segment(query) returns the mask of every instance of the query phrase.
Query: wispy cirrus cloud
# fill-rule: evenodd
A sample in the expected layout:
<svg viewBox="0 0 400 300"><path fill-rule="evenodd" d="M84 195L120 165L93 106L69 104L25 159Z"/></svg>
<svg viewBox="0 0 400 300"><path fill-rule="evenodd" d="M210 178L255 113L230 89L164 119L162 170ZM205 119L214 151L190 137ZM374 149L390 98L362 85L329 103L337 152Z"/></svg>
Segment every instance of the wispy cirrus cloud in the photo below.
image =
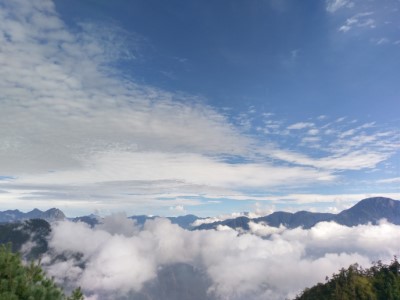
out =
<svg viewBox="0 0 400 300"><path fill-rule="evenodd" d="M376 45L391 44L393 38L398 26L398 2L394 0L385 1L384 6L382 3L374 1L362 1L356 0L352 1L344 0L330 0L326 2L326 10L331 13L330 16L336 20L337 31L344 34L343 37L350 37L350 38L361 35L367 38L366 40Z"/></svg>
<svg viewBox="0 0 400 300"><path fill-rule="evenodd" d="M296 123L291 125L287 127L287 129L292 130L298 130L312 127L316 126L312 123L308 122L298 122L300 123Z"/></svg>
<svg viewBox="0 0 400 300"><path fill-rule="evenodd" d="M354 27L365 28L371 28L371 29L376 27L376 21L372 18L373 12L364 12L362 13L358 13L352 17L347 19L344 25L342 25L339 29L339 31L344 32L346 32L350 30Z"/></svg>
<svg viewBox="0 0 400 300"><path fill-rule="evenodd" d="M337 155L333 155L320 158L313 158L303 154L289 151L277 150L271 153L275 158L293 163L299 165L308 166L312 166L317 168L335 170L358 170L366 168L374 168L379 163L386 160L391 154L366 150L362 151L354 151Z"/></svg>
<svg viewBox="0 0 400 300"><path fill-rule="evenodd" d="M400 135L395 127L378 127L375 122L360 123L340 118L335 121L331 122L325 119L318 119L313 122L300 122L286 126L282 123L277 131L287 131L284 136L292 141L298 141L298 146L289 148L279 147L279 140L277 140L277 145L272 145L267 151L269 156L284 161L299 165L310 166L321 169L330 170L357 170L375 168L376 166L390 157L399 150ZM309 155L312 151L316 155ZM310 151L307 149L315 149Z"/></svg>
<svg viewBox="0 0 400 300"><path fill-rule="evenodd" d="M327 0L326 3L326 10L331 13L333 13L340 9L344 7L348 7L350 8L354 6L354 2L349 0Z"/></svg>
<svg viewBox="0 0 400 300"><path fill-rule="evenodd" d="M104 66L112 59L120 58L118 54L111 54L110 45L104 47L104 42L93 36L91 26L86 25L78 36L72 34L58 17L52 2L47 1L42 4L29 4L22 1L16 1L11 4L4 4L2 23L2 66L0 75L3 79L1 86L2 91L1 128L2 143L0 147L3 172L49 170L61 167L80 166L84 163L85 157L98 150L119 148L134 150L188 151L212 154L227 153L244 154L249 140L242 136L223 117L211 108L192 98L125 81L112 74ZM20 167L14 163L17 159L20 163ZM106 35L112 36L113 30Z"/></svg>
<svg viewBox="0 0 400 300"><path fill-rule="evenodd" d="M400 177L392 177L394 178L389 178L378 180L378 183L385 183L389 184L394 183L400 183Z"/></svg>

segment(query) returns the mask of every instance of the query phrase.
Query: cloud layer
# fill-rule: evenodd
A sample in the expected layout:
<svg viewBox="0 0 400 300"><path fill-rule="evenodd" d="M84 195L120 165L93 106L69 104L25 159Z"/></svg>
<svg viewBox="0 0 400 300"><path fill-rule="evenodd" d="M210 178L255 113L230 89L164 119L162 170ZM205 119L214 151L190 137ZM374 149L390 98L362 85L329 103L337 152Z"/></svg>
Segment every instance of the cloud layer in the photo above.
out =
<svg viewBox="0 0 400 300"><path fill-rule="evenodd" d="M306 193L314 193L316 188L345 181L346 171L363 172L377 169L397 152L400 146L398 132L372 123L354 122L343 117L332 121L328 116L285 122L269 113L259 115L255 106L237 116L219 108L208 105L205 98L164 90L135 81L134 70L117 70L114 65L128 60L135 61L140 55L142 40L133 33L127 32L114 24L82 22L73 26L67 25L57 11L53 1L46 0L33 3L21 0L10 1L0 0L0 120L0 188L3 192L0 197L11 208L31 209L37 207L61 206L71 215L86 208L85 214L100 209L115 211L121 203L131 211L145 212L142 207L150 207L145 213L165 213L169 208L205 204L201 199L225 196L231 200L250 199L255 195L268 196L278 190L300 189ZM327 10L333 12L352 7L351 1L327 1ZM362 13L349 20L349 26L357 27L364 23L364 19L375 15ZM160 211L150 211L158 206Z"/></svg>
<svg viewBox="0 0 400 300"><path fill-rule="evenodd" d="M158 219L147 222L142 230L137 229L134 223L119 214L106 218L104 224L99 227L92 229L81 223L61 222L54 225L49 243L51 251L43 260L46 265L47 272L61 282L82 286L85 292L95 299L111 299L139 293L151 282L156 282L160 268L182 264L190 265L210 279L207 289L209 299L243 299L247 297L254 299L281 299L294 296L305 287L313 285L341 268L356 262L366 267L374 260L389 259L399 251L397 242L400 237L400 227L382 222L379 226L363 225L355 227L346 227L333 223L321 223L309 230L300 229L272 228L265 225L250 226L250 233L240 234L232 229L217 231L186 231L164 219ZM67 260L54 258L63 253Z"/></svg>

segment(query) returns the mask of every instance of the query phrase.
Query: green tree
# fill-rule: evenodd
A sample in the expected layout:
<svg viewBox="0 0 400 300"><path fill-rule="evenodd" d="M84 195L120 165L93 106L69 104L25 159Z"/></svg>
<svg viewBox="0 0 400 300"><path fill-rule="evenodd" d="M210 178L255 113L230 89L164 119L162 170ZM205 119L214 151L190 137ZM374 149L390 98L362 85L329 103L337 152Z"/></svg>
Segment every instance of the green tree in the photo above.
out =
<svg viewBox="0 0 400 300"><path fill-rule="evenodd" d="M28 266L23 265L19 253L12 253L11 244L0 245L0 300L62 300L83 300L83 294L79 288L72 292L71 296L67 297L59 287L55 283L52 279L47 278L39 264L32 262Z"/></svg>
<svg viewBox="0 0 400 300"><path fill-rule="evenodd" d="M388 266L379 261L370 268L365 270L355 264L346 269L342 268L338 273L333 275L331 279L327 278L326 284L319 283L314 287L305 289L301 294L294 299L299 300L385 300L400 300L400 265L396 257Z"/></svg>

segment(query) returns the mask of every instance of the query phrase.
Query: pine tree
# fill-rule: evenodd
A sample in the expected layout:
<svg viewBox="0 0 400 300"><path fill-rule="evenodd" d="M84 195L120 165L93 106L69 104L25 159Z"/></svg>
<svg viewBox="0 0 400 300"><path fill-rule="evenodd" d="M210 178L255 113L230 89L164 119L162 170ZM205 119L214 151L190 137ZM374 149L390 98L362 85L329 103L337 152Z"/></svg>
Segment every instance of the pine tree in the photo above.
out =
<svg viewBox="0 0 400 300"><path fill-rule="evenodd" d="M80 288L73 291L70 297L66 297L62 290L55 284L54 280L46 277L44 272L39 264L32 262L26 266L23 265L20 255L17 253L13 253L11 249L11 244L6 245L0 245L0 300L17 300L21 299L32 300L83 300L84 298Z"/></svg>
<svg viewBox="0 0 400 300"><path fill-rule="evenodd" d="M331 300L400 300L400 264L396 257L388 266L379 261L370 268L365 270L355 264L346 269L342 268L338 273L333 275L331 279L328 278L325 284L320 283L313 287L305 289L300 296L294 298L297 300L314 300L318 299Z"/></svg>

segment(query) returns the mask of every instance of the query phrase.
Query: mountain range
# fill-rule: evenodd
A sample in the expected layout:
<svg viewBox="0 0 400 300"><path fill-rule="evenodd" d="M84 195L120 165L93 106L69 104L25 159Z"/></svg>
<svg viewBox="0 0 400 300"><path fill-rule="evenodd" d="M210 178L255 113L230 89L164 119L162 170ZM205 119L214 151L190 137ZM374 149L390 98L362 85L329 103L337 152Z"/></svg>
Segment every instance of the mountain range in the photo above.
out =
<svg viewBox="0 0 400 300"><path fill-rule="evenodd" d="M209 224L203 224L197 227L191 226L199 217L192 215L168 218L171 222L185 228L193 230L206 229L213 229L223 225L238 229L249 230L249 222L264 223L274 227L284 226L288 228L302 227L309 228L322 221L333 221L348 226L371 223L376 224L382 219L395 224L400 224L400 201L387 198L377 197L362 200L352 207L337 214L323 213L317 213L302 211L294 213L284 212L277 212L258 218L239 217ZM139 292L131 291L127 297L121 298L116 298L115 295L101 294L99 299L122 299L149 300L155 299L176 300L219 299L214 294L209 292L212 282L204 270L196 268L188 263L178 263L159 267L155 278L145 283ZM15 210L0 212L0 239L0 244L12 243L13 251L20 251L25 259L39 259L45 253L49 253L48 243L52 225L50 221L67 219L62 211L54 208L46 211L35 210L25 213ZM76 222L84 222L92 226L102 222L100 216L89 215L75 218L69 220ZM128 217L142 227L147 220L157 217L140 215ZM68 260L66 256L57 254L57 258ZM24 249L23 245L30 245L33 247ZM75 255L80 258L80 253Z"/></svg>
<svg viewBox="0 0 400 300"><path fill-rule="evenodd" d="M60 210L56 208L52 208L48 210L44 211L35 208L32 211L25 213L18 210L8 210L0 212L0 223L9 223L27 220L36 219L42 219L51 222L65 219L66 217L64 213Z"/></svg>
<svg viewBox="0 0 400 300"><path fill-rule="evenodd" d="M182 216L174 217L167 217L171 222L172 224L176 224L181 227L185 229L191 229L195 228L191 225L197 220L204 219L191 214ZM154 219L158 217L156 216L137 215L139 216L132 216L128 218L136 221L136 222L139 226L143 226L146 221Z"/></svg>
<svg viewBox="0 0 400 300"><path fill-rule="evenodd" d="M305 211L300 211L295 213L283 212L275 212L269 215L257 218L251 219L247 217L242 217L206 224L199 225L196 229L203 230L214 229L221 225L228 226L235 229L249 230L249 222L263 223L273 227L278 227L282 225L288 228L302 227L306 229L310 228L320 222L328 222L332 221L345 226L355 226L370 223L376 225L380 220L385 219L391 223L400 225L400 201L382 197L374 197L362 200L352 207L337 214L327 213L317 213Z"/></svg>
<svg viewBox="0 0 400 300"><path fill-rule="evenodd" d="M255 218L250 218L243 216L212 223L202 224L196 227L192 225L195 221L203 219L193 215L188 215L176 217L168 217L172 224L176 224L185 229L196 230L204 230L215 229L220 225L228 226L235 229L249 230L249 222L266 224L272 227L284 226L288 228L302 227L308 229L320 222L327 221L332 221L347 226L354 226L367 223L376 224L382 219L386 219L389 223L400 225L400 201L382 197L375 197L362 200L352 207L337 214L327 213L317 213L305 211L301 211L294 213L278 211L266 216ZM10 223L33 219L42 219L50 222L67 219L64 213L55 207L46 211L35 209L26 213L16 210L0 211L0 223ZM75 222L84 222L92 226L101 223L101 218L94 215L89 215L70 219ZM146 221L156 218L156 216L137 215L128 217L136 222L139 226L143 226Z"/></svg>

